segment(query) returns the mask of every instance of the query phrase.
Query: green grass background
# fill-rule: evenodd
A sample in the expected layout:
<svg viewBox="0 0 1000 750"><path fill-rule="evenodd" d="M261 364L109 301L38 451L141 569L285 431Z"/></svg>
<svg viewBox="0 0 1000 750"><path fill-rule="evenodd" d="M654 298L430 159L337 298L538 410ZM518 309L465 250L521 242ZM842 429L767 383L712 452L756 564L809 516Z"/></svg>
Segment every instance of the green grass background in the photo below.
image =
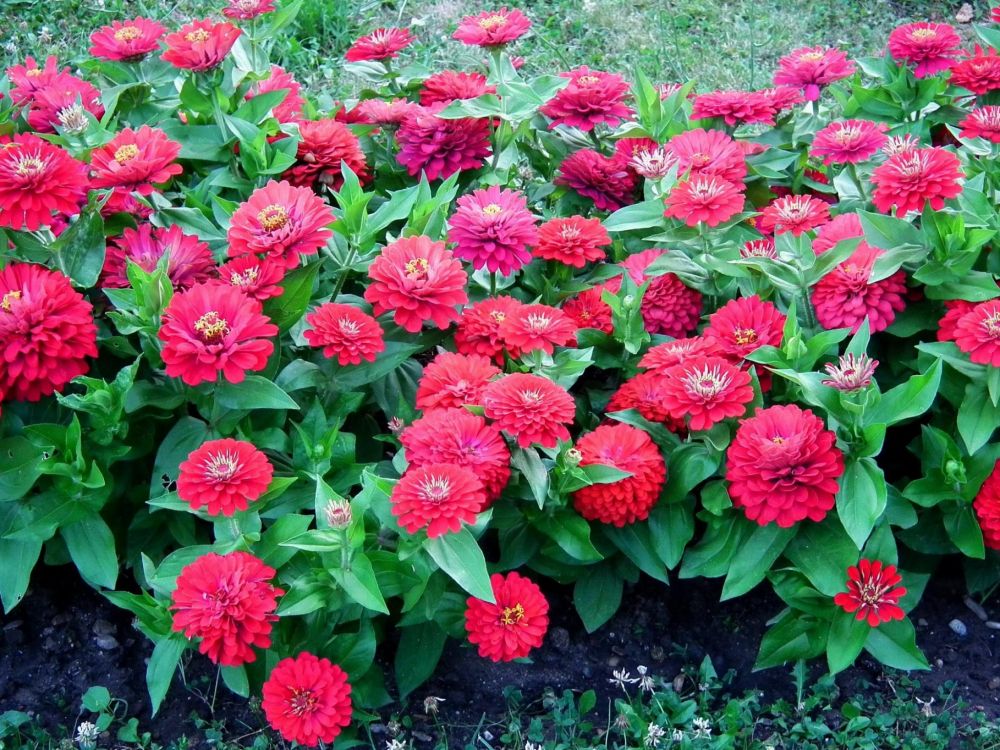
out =
<svg viewBox="0 0 1000 750"><path fill-rule="evenodd" d="M534 21L533 36L518 43L516 52L525 56L531 72L562 70L584 63L599 69L627 72L638 65L656 81L696 80L698 90L768 86L777 58L797 46L820 44L841 46L855 56L880 52L891 29L899 24L920 19L953 22L963 3L938 0L555 0L508 0L496 3L462 0L307 0L293 34L277 48L282 63L316 91L336 97L349 96L357 82L342 72L342 54L354 38L381 25L408 25L421 41L404 54L438 68L474 65L481 56L449 38L461 16L503 4L524 9ZM53 54L66 61L85 55L91 30L114 19L142 15L162 20L171 28L192 18L218 14L224 0L0 0L0 53L6 66L25 57ZM973 22L986 22L990 2L973 2Z"/></svg>

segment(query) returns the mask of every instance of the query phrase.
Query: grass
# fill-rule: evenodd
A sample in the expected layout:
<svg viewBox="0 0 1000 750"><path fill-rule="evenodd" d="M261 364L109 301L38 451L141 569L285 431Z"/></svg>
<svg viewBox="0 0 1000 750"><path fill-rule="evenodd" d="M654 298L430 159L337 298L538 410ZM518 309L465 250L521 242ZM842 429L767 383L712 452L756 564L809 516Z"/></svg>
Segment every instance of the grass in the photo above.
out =
<svg viewBox="0 0 1000 750"><path fill-rule="evenodd" d="M517 48L532 72L563 70L581 64L604 70L627 71L639 66L655 80L697 81L699 90L768 86L777 58L799 45L839 45L855 56L879 53L892 27L913 20L951 21L958 4L929 0L817 0L807 3L769 0L507 0L502 4L523 8L534 20L533 37L522 40ZM285 65L312 88L348 98L358 83L342 72L342 54L354 38L379 26L408 25L421 40L403 55L436 69L476 66L481 56L449 38L459 17L493 5L463 0L311 0L304 5L294 34L276 50ZM56 55L62 60L78 59L86 53L90 30L111 20L140 14L166 21L168 26L218 12L222 0L0 0L0 27L12 31L0 52L5 67L28 56ZM974 22L983 22L990 4L980 2Z"/></svg>

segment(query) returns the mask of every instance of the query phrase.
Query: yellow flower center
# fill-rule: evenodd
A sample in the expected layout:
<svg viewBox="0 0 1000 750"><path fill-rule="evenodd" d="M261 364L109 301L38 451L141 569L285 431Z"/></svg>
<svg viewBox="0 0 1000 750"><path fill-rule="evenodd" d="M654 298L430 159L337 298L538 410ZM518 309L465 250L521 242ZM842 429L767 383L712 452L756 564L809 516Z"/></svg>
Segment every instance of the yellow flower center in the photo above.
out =
<svg viewBox="0 0 1000 750"><path fill-rule="evenodd" d="M257 267L252 267L245 270L242 274L237 272L232 272L230 280L232 286L244 288L253 285L258 280L259 270Z"/></svg>
<svg viewBox="0 0 1000 750"><path fill-rule="evenodd" d="M223 452L211 455L205 460L204 469L206 478L215 483L224 482L228 481L234 477L241 467L241 463L237 454L230 451Z"/></svg>
<svg viewBox="0 0 1000 750"><path fill-rule="evenodd" d="M918 40L924 40L936 37L937 33L934 29L926 28L918 29L911 32L911 38Z"/></svg>
<svg viewBox="0 0 1000 750"><path fill-rule="evenodd" d="M134 144L124 144L115 151L114 156L115 161L121 164L123 164L135 158L139 155L139 148Z"/></svg>
<svg viewBox="0 0 1000 750"><path fill-rule="evenodd" d="M495 14L482 19L478 21L479 26L484 29L489 30L505 25L507 21L506 16Z"/></svg>
<svg viewBox="0 0 1000 750"><path fill-rule="evenodd" d="M32 77L36 77L41 75L43 71L39 68L33 68L26 71L26 75Z"/></svg>
<svg viewBox="0 0 1000 750"><path fill-rule="evenodd" d="M282 228L288 223L289 219L288 213L283 206L276 204L272 204L267 206L257 214L257 218L262 227L269 231L273 231Z"/></svg>
<svg viewBox="0 0 1000 750"><path fill-rule="evenodd" d="M494 217L502 213L502 207L494 203L492 203L487 205L482 208L482 213L486 216L490 217Z"/></svg>
<svg viewBox="0 0 1000 750"><path fill-rule="evenodd" d="M807 61L814 62L822 60L825 55L821 52L814 51L803 54L798 58L802 61Z"/></svg>
<svg viewBox="0 0 1000 750"><path fill-rule="evenodd" d="M115 31L114 38L118 41L124 42L131 41L140 37L142 32L137 26L124 26Z"/></svg>
<svg viewBox="0 0 1000 750"><path fill-rule="evenodd" d="M289 700L289 713L297 717L314 712L318 704L318 699L311 690L301 690L293 688L291 697Z"/></svg>
<svg viewBox="0 0 1000 750"><path fill-rule="evenodd" d="M43 160L36 156L23 156L16 162L15 171L18 176L23 177L38 175L44 170L45 164Z"/></svg>
<svg viewBox="0 0 1000 750"><path fill-rule="evenodd" d="M204 43L211 37L210 33L204 29L197 29L186 34L185 38L188 42L195 43Z"/></svg>
<svg viewBox="0 0 1000 750"><path fill-rule="evenodd" d="M983 328L990 337L994 339L1000 339L1000 312L996 312L984 318L981 324Z"/></svg>
<svg viewBox="0 0 1000 750"><path fill-rule="evenodd" d="M13 290L6 293L0 301L0 309L6 312L10 312L12 307L12 301L20 299L22 295L21 291L17 290Z"/></svg>
<svg viewBox="0 0 1000 750"><path fill-rule="evenodd" d="M772 443L779 445L781 445L785 443L785 438L781 436L775 436L771 438Z"/></svg>
<svg viewBox="0 0 1000 750"><path fill-rule="evenodd" d="M195 322L194 329L205 343L215 343L221 340L225 335L229 333L230 329L227 321L219 316L217 312L213 311L209 311L203 315Z"/></svg>
<svg viewBox="0 0 1000 750"><path fill-rule="evenodd" d="M505 607L500 616L500 623L505 626L513 626L522 621L525 617L525 612L522 604L517 604L513 607Z"/></svg>
<svg viewBox="0 0 1000 750"><path fill-rule="evenodd" d="M427 259L421 257L412 259L405 264L405 270L408 277L415 278L420 278L426 275L429 268L429 263Z"/></svg>
<svg viewBox="0 0 1000 750"><path fill-rule="evenodd" d="M734 330L734 339L737 344L743 346L756 343L758 338L756 332L752 329L738 328Z"/></svg>
<svg viewBox="0 0 1000 750"><path fill-rule="evenodd" d="M577 84L583 86L589 86L599 82L600 79L598 77L591 75L585 75L577 78L576 81Z"/></svg>
<svg viewBox="0 0 1000 750"><path fill-rule="evenodd" d="M506 316L504 312L500 311L492 311L489 316L498 324L502 323L505 319Z"/></svg>

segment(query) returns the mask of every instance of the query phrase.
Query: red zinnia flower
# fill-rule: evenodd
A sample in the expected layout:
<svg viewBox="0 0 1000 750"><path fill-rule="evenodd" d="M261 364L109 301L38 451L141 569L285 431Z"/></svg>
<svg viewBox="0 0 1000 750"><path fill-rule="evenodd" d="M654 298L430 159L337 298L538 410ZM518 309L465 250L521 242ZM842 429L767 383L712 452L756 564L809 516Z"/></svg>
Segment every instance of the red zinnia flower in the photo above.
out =
<svg viewBox="0 0 1000 750"><path fill-rule="evenodd" d="M467 404L474 405L481 405L483 391L491 379L501 371L486 357L476 354L459 354L448 352L442 352L425 367L419 382L416 394L416 408L425 411L435 409L461 407Z"/></svg>
<svg viewBox="0 0 1000 750"><path fill-rule="evenodd" d="M187 24L177 31L165 37L164 42L167 49L161 57L167 62L179 68L195 71L206 71L219 65L226 57L241 34L241 30L231 24L204 19Z"/></svg>
<svg viewBox="0 0 1000 750"><path fill-rule="evenodd" d="M485 76L477 72L460 72L445 70L430 76L423 81L419 96L421 105L428 106L441 102L449 103L455 100L473 99L488 93L495 93L495 87L487 85L487 80Z"/></svg>
<svg viewBox="0 0 1000 750"><path fill-rule="evenodd" d="M806 518L820 522L833 507L839 486L837 480L844 472L843 455L837 447L835 434L826 428L819 417L794 405L779 405L760 410L752 417L742 421L727 451L726 477L734 505L743 509L748 518L763 526L775 521L781 528L789 527Z"/></svg>
<svg viewBox="0 0 1000 750"><path fill-rule="evenodd" d="M407 170L411 176L417 176L423 171L429 180L444 179L459 171L480 168L491 153L490 138L490 121L486 118L441 119L436 114L444 105L440 103L427 108L423 108L405 120L397 133L399 148L397 159Z"/></svg>
<svg viewBox="0 0 1000 750"><path fill-rule="evenodd" d="M333 235L328 226L334 222L333 210L307 187L297 187L285 181L277 182L273 180L257 190L233 212L227 237L230 244L228 252L230 257L265 254L270 259L283 264L288 269L299 265L300 255L314 255Z"/></svg>
<svg viewBox="0 0 1000 750"><path fill-rule="evenodd" d="M938 341L954 341L957 336L957 322L974 308L977 303L959 299L943 301L946 312L938 322L939 329L936 336Z"/></svg>
<svg viewBox="0 0 1000 750"><path fill-rule="evenodd" d="M160 39L166 31L165 27L155 21L141 17L126 21L113 21L110 25L101 27L92 33L90 37L91 46L89 51L91 55L97 58L114 61L133 61L141 59L158 48Z"/></svg>
<svg viewBox="0 0 1000 750"><path fill-rule="evenodd" d="M60 272L33 264L13 262L0 270L0 400L37 401L63 388L68 382L88 371L86 357L97 357L96 334L92 306L72 287L69 279Z"/></svg>
<svg viewBox="0 0 1000 750"><path fill-rule="evenodd" d="M985 546L991 549L1000 550L1000 462L996 462L990 474L981 486L974 500L973 507L983 535Z"/></svg>
<svg viewBox="0 0 1000 750"><path fill-rule="evenodd" d="M977 304L961 317L955 325L955 342L960 350L970 355L970 359L973 363L990 365L994 367L1000 367L1000 300L994 299Z"/></svg>
<svg viewBox="0 0 1000 750"><path fill-rule="evenodd" d="M995 23L1000 23L1000 5L991 9L990 14L990 20Z"/></svg>
<svg viewBox="0 0 1000 750"><path fill-rule="evenodd" d="M230 18L245 20L251 20L265 13L271 12L275 10L274 0L227 0L227 5L222 11L223 15Z"/></svg>
<svg viewBox="0 0 1000 750"><path fill-rule="evenodd" d="M665 382L663 393L665 407L675 419L683 421L686 416L690 416L689 426L691 430L706 430L726 418L742 416L746 411L746 404L753 400L754 394L749 374L718 356L687 358L685 362L661 371Z"/></svg>
<svg viewBox="0 0 1000 750"><path fill-rule="evenodd" d="M68 68L59 71L56 56L50 56L46 59L44 67L39 67L33 57L27 56L24 65L14 65L7 69L7 75L11 83L10 96L13 103L19 106L29 103L38 92L47 88L64 77L71 77Z"/></svg>
<svg viewBox="0 0 1000 750"><path fill-rule="evenodd" d="M741 91L717 91L695 96L691 120L722 117L727 125L732 126L739 124L763 124L774 125L774 119L778 112L802 101L804 97L795 89L788 86L751 92Z"/></svg>
<svg viewBox="0 0 1000 750"><path fill-rule="evenodd" d="M888 139L885 133L888 129L887 125L866 120L846 120L832 123L817 132L810 150L810 155L817 158L822 157L824 164L858 163L867 160L879 151Z"/></svg>
<svg viewBox="0 0 1000 750"><path fill-rule="evenodd" d="M642 299L641 310L645 329L651 333L667 335L676 338L684 337L696 328L702 307L702 295L697 290L686 287L676 274L667 273L651 277ZM627 261L622 264L637 284L641 284L648 278L644 274L637 277L635 271L641 273L655 258L663 254L663 250L651 249L630 257L629 262L645 256L641 262L630 266Z"/></svg>
<svg viewBox="0 0 1000 750"><path fill-rule="evenodd" d="M786 318L772 303L762 300L756 295L734 299L728 302L709 317L709 324L702 334L714 338L724 356L738 362L744 359L751 352L764 345L780 347Z"/></svg>
<svg viewBox="0 0 1000 750"><path fill-rule="evenodd" d="M32 134L16 134L11 138L0 136L0 226L18 230L34 231L53 223L53 213L77 215L87 193L88 183L86 166L73 158L65 151Z"/></svg>
<svg viewBox="0 0 1000 750"><path fill-rule="evenodd" d="M1000 106L990 105L973 109L959 124L962 129L959 135L964 138L973 138L980 137L995 143L1000 143Z"/></svg>
<svg viewBox="0 0 1000 750"><path fill-rule="evenodd" d="M708 130L698 128L680 134L671 139L667 145L668 150L678 159L679 174L694 174L714 175L734 184L741 184L747 173L745 156L742 148L727 134L719 130Z"/></svg>
<svg viewBox="0 0 1000 750"><path fill-rule="evenodd" d="M302 652L295 658L287 658L278 662L263 685L261 707L270 726L280 733L285 740L315 748L320 742L333 743L344 727L350 724L352 711L351 690L347 675L340 667L323 658L319 658L308 652Z"/></svg>
<svg viewBox="0 0 1000 750"><path fill-rule="evenodd" d="M104 202L100 210L102 217L106 219L117 213L126 213L131 215L133 220L148 219L153 213L152 208L145 202L139 199L132 193L122 188L112 188L111 190L98 193L98 200Z"/></svg>
<svg viewBox="0 0 1000 750"><path fill-rule="evenodd" d="M379 28L367 35L358 38L351 46L345 54L345 59L349 62L376 61L397 58L400 51L410 45L414 40L408 28Z"/></svg>
<svg viewBox="0 0 1000 750"><path fill-rule="evenodd" d="M740 258L752 258L756 257L772 259L777 259L778 256L773 239L768 237L747 241L740 249Z"/></svg>
<svg viewBox="0 0 1000 750"><path fill-rule="evenodd" d="M863 228L860 219L856 213L837 215L819 229L812 243L813 252L818 255L834 247L841 241L854 238L860 238L864 236Z"/></svg>
<svg viewBox="0 0 1000 750"><path fill-rule="evenodd" d="M455 334L456 349L463 354L479 354L487 357L502 365L504 360L505 343L501 335L500 328L506 317L514 312L522 303L514 298L502 295L480 301L463 310ZM519 352L511 351L513 357L519 356Z"/></svg>
<svg viewBox="0 0 1000 750"><path fill-rule="evenodd" d="M921 211L927 201L934 210L942 210L946 199L956 198L962 191L961 180L964 176L958 158L955 154L940 148L920 148L890 156L888 160L873 171L872 181L875 185L873 200L877 210L889 214L895 205L897 217L912 211Z"/></svg>
<svg viewBox="0 0 1000 750"><path fill-rule="evenodd" d="M276 571L251 554L239 550L223 555L208 552L183 568L176 581L176 587L172 595L173 630L184 634L188 638L200 638L199 651L219 666L238 666L255 661L254 647L268 648L271 644L272 623L276 621L277 598L285 592L269 583Z"/></svg>
<svg viewBox="0 0 1000 750"><path fill-rule="evenodd" d="M372 282L365 291L364 299L373 305L375 316L392 309L395 322L410 333L419 332L425 321L431 321L438 329L445 329L459 317L454 306L465 304L468 300L465 289L467 278L460 261L456 260L443 242L436 242L425 236L403 237L386 246L369 267L368 274Z"/></svg>
<svg viewBox="0 0 1000 750"><path fill-rule="evenodd" d="M377 321L371 316L351 305L330 302L319 306L316 310L306 316L306 321L312 327L304 331L304 337L311 346L323 348L323 353L327 358L336 359L340 366L361 364L362 361L374 362L378 353L385 349L383 332Z"/></svg>
<svg viewBox="0 0 1000 750"><path fill-rule="evenodd" d="M486 418L496 421L496 426L515 439L520 446L526 448L535 443L547 448L555 448L559 441L570 439L566 425L572 423L575 413L575 402L564 388L541 376L519 373L514 373L489 383L483 393L483 404Z"/></svg>
<svg viewBox="0 0 1000 750"><path fill-rule="evenodd" d="M632 476L609 483L589 485L573 493L574 508L586 519L621 527L636 521L645 520L658 499L666 477L666 467L660 451L644 431L623 423L601 426L580 438L575 445L582 455L580 466L600 464L633 474Z"/></svg>
<svg viewBox="0 0 1000 750"><path fill-rule="evenodd" d="M529 31L532 22L519 10L503 7L499 10L483 12L479 14L464 17L453 35L454 39L471 46L490 47L504 46L516 40Z"/></svg>
<svg viewBox="0 0 1000 750"><path fill-rule="evenodd" d="M162 354L168 376L181 378L187 385L193 386L205 382L215 382L220 371L227 382L241 383L247 372L263 370L275 346L268 338L277 335L278 330L260 310L260 305L232 286L210 283L196 285L174 296L164 312L159 338L164 343Z"/></svg>
<svg viewBox="0 0 1000 750"><path fill-rule="evenodd" d="M855 72L856 67L842 50L817 46L798 48L779 60L778 69L773 78L774 84L778 86L784 85L802 89L807 102L819 99L821 87L850 76Z"/></svg>
<svg viewBox="0 0 1000 750"><path fill-rule="evenodd" d="M296 164L283 175L294 185L313 187L327 186L338 191L344 183L340 163L345 162L362 183L368 178L368 166L358 138L345 124L334 119L323 119L314 121L300 121L299 126L299 139Z"/></svg>
<svg viewBox="0 0 1000 750"><path fill-rule="evenodd" d="M988 47L985 51L977 44L973 53L967 53L962 59L951 66L950 83L979 95L983 95L1000 88L1000 57L994 49Z"/></svg>
<svg viewBox="0 0 1000 750"><path fill-rule="evenodd" d="M532 256L528 247L537 241L538 233L534 217L527 208L525 197L518 191L503 189L493 186L458 198L456 211L449 220L448 240L456 244L454 252L457 257L471 262L475 269L484 268L508 276L530 261Z"/></svg>
<svg viewBox="0 0 1000 750"><path fill-rule="evenodd" d="M585 197L590 198L598 210L614 211L634 202L634 193L637 183L634 175L620 157L608 157L591 149L581 149L571 154L560 164L559 173L555 180L556 184L568 187Z"/></svg>
<svg viewBox="0 0 1000 750"><path fill-rule="evenodd" d="M487 504L498 498L510 477L510 453L504 440L497 429L482 418L462 408L435 408L406 428L398 438L406 450L406 460L411 467L443 463L463 467L474 473L482 483L486 491ZM485 510L485 505L476 512Z"/></svg>
<svg viewBox="0 0 1000 750"><path fill-rule="evenodd" d="M552 355L555 346L564 346L575 344L577 327L573 322L562 310L542 304L520 305L506 317L500 327L500 334L507 350L525 353L540 350Z"/></svg>
<svg viewBox="0 0 1000 750"><path fill-rule="evenodd" d="M494 574L490 577L495 604L471 597L467 598L465 625L470 643L477 645L479 655L495 662L508 661L526 657L533 648L541 647L549 622L548 615L549 605L538 586L529 579L511 571L508 575Z"/></svg>
<svg viewBox="0 0 1000 750"><path fill-rule="evenodd" d="M952 26L945 24L926 22L917 22L895 28L890 34L888 40L888 51L894 60L915 65L914 74L917 78L923 78L949 68L961 44L961 39Z"/></svg>
<svg viewBox="0 0 1000 750"><path fill-rule="evenodd" d="M577 268L582 268L588 263L605 259L605 247L611 244L611 239L599 219L575 215L567 218L555 218L546 222L539 227L537 243L532 252L535 257L559 262Z"/></svg>
<svg viewBox="0 0 1000 750"><path fill-rule="evenodd" d="M856 613L856 621L866 621L872 627L877 627L880 623L904 619L905 613L898 605L899 601L907 592L906 588L896 586L903 580L894 565L861 558L857 566L851 566L848 570L847 592L838 593L834 598L834 603L849 613Z"/></svg>
<svg viewBox="0 0 1000 750"><path fill-rule="evenodd" d="M246 255L229 261L218 268L217 273L221 281L236 288L249 297L261 302L267 299L279 296L284 292L280 284L284 277L284 265L267 259L261 260L252 255Z"/></svg>
<svg viewBox="0 0 1000 750"><path fill-rule="evenodd" d="M207 442L189 454L186 460L180 464L177 482L177 495L195 510L205 507L208 514L214 516L233 516L235 512L247 510L250 503L260 498L268 488L273 474L272 466L264 454L248 442L226 438Z"/></svg>
<svg viewBox="0 0 1000 750"><path fill-rule="evenodd" d="M397 98L390 101L379 99L367 99L362 101L357 105L356 109L363 121L368 123L380 125L387 128L395 128L402 124L407 118L421 111L420 105L402 98Z"/></svg>
<svg viewBox="0 0 1000 750"><path fill-rule="evenodd" d="M605 409L606 413L632 409L636 411L644 418L652 422L663 424L673 432L682 432L686 430L685 422L674 417L665 407L666 380L657 370L640 373L625 381L611 397Z"/></svg>
<svg viewBox="0 0 1000 750"><path fill-rule="evenodd" d="M561 125L576 127L585 131L593 130L596 125L603 123L613 127L632 114L632 110L623 103L630 90L628 84L619 75L597 71L592 71L586 66L581 66L569 72L560 73L561 77L569 79L569 84L557 92L539 111L551 119L549 130Z"/></svg>
<svg viewBox="0 0 1000 750"><path fill-rule="evenodd" d="M253 84L245 95L245 99L249 100L266 93L277 91L286 91L285 98L278 104L273 107L272 114L281 123L297 121L300 117L304 100L301 94L301 86L292 75L279 66L272 64L268 77Z"/></svg>
<svg viewBox="0 0 1000 750"><path fill-rule="evenodd" d="M484 485L472 470L450 463L431 463L418 466L411 466L396 484L390 498L393 515L397 517L399 524L411 535L422 529L426 529L428 538L435 538L449 532L458 532L464 523L474 525L477 513L488 504Z"/></svg>
<svg viewBox="0 0 1000 750"><path fill-rule="evenodd" d="M867 318L872 333L883 331L893 322L897 313L905 308L906 285L904 272L900 270L888 277L872 283L868 281L875 262L883 252L862 241L851 257L819 280L812 292L811 298L819 323L826 329L848 327L855 333Z"/></svg>
<svg viewBox="0 0 1000 750"><path fill-rule="evenodd" d="M98 89L87 82L68 74L60 74L50 85L35 92L29 103L30 107L27 116L28 125L38 133L55 133L59 127L68 132L79 133L85 132L89 125L88 113L98 120L102 118L105 112Z"/></svg>
<svg viewBox="0 0 1000 750"><path fill-rule="evenodd" d="M639 362L639 366L649 370L661 372L673 366L685 363L694 357L701 358L718 356L719 352L718 344L712 338L701 336L686 338L681 338L653 346L647 351Z"/></svg>
<svg viewBox="0 0 1000 750"><path fill-rule="evenodd" d="M562 303L561 310L580 328L593 328L608 334L613 332L612 312L610 306L602 300L604 286L596 286L574 295Z"/></svg>
<svg viewBox="0 0 1000 750"><path fill-rule="evenodd" d="M628 168L637 174L647 179L659 180L666 176L679 160L667 147L649 139L630 139L626 138L616 142L616 156L624 160ZM630 142L635 143L639 145L631 146Z"/></svg>
<svg viewBox="0 0 1000 750"><path fill-rule="evenodd" d="M167 258L166 268L167 276L175 289L186 289L195 284L208 281L216 270L214 258L208 245L192 235L185 234L177 224L164 229L147 224L142 224L136 229L128 228L108 246L100 286L107 288L127 288L131 285L127 275L127 261L132 261L148 272L154 272L163 256Z"/></svg>
<svg viewBox="0 0 1000 750"><path fill-rule="evenodd" d="M814 229L828 221L830 217L828 203L808 195L787 195L776 199L763 210L760 220L760 231L768 233L780 233L789 232L795 236L799 236L805 232Z"/></svg>
<svg viewBox="0 0 1000 750"><path fill-rule="evenodd" d="M682 221L688 226L695 227L700 222L704 222L710 226L716 226L730 219L742 211L744 204L743 186L732 183L718 176L709 174L696 174L676 185L667 196L665 215Z"/></svg>
<svg viewBox="0 0 1000 750"><path fill-rule="evenodd" d="M92 186L97 188L120 187L149 196L154 191L154 184L166 183L174 176L182 173L182 167L175 163L181 149L181 144L170 140L163 131L144 125L136 131L126 128L120 132L108 143L91 153L91 166L94 172Z"/></svg>

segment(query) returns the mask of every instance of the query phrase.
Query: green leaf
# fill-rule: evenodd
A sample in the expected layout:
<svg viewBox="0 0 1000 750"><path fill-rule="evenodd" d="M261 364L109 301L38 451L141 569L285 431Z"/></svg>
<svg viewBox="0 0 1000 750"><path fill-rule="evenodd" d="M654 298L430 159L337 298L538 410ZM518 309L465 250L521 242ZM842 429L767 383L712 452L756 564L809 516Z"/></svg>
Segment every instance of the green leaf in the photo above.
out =
<svg viewBox="0 0 1000 750"><path fill-rule="evenodd" d="M623 232L662 226L665 222L664 215L664 205L662 200L652 200L627 206L616 211L606 218L604 222L605 229L609 232Z"/></svg>
<svg viewBox="0 0 1000 750"><path fill-rule="evenodd" d="M288 330L301 319L309 305L320 263L313 263L308 265L299 267L289 273L284 279L281 284L283 291L279 297L269 299L264 303L263 312L283 332Z"/></svg>
<svg viewBox="0 0 1000 750"><path fill-rule="evenodd" d="M727 600L748 592L764 579L772 564L781 554L795 533L795 527L782 528L773 523L763 526L757 526L739 548L732 560L723 588L721 600Z"/></svg>
<svg viewBox="0 0 1000 750"><path fill-rule="evenodd" d="M95 685L88 688L81 698L81 706L82 710L89 711L93 713L99 713L105 710L110 706L112 698L110 691L104 686Z"/></svg>
<svg viewBox="0 0 1000 750"><path fill-rule="evenodd" d="M574 605L588 633L594 632L610 619L618 610L622 600L623 580L609 563L589 567L585 573L576 582L573 593Z"/></svg>
<svg viewBox="0 0 1000 750"><path fill-rule="evenodd" d="M893 668L904 670L929 670L930 668L924 655L916 645L914 628L909 618L883 623L876 628L872 628L863 647L875 658L882 663Z"/></svg>
<svg viewBox="0 0 1000 750"><path fill-rule="evenodd" d="M801 524L799 531L783 553L809 580L812 585L823 594L831 597L845 590L848 577L847 571L849 567L856 564L858 559L858 548L837 519L833 516L829 516L820 524L813 523Z"/></svg>
<svg viewBox="0 0 1000 750"><path fill-rule="evenodd" d="M27 493L41 474L42 451L23 436L16 436L0 440L0 503L17 500Z"/></svg>
<svg viewBox="0 0 1000 750"><path fill-rule="evenodd" d="M553 540L567 554L580 562L594 562L604 558L591 542L591 528L588 522L572 510L565 508L560 508L551 515L541 515L535 520L534 525L537 529Z"/></svg>
<svg viewBox="0 0 1000 750"><path fill-rule="evenodd" d="M648 525L634 523L621 528L609 526L603 527L603 532L628 559L648 575L664 583L668 583L667 568L656 551Z"/></svg>
<svg viewBox="0 0 1000 750"><path fill-rule="evenodd" d="M849 464L840 480L840 488L836 498L837 513L845 529L860 551L878 520L884 511L887 503L886 483L881 469L871 459L865 458Z"/></svg>
<svg viewBox="0 0 1000 750"><path fill-rule="evenodd" d="M209 429L206 423L192 417L181 417L173 426L161 442L157 451L150 483L149 498L156 498L167 493L169 485L178 478L179 465L193 451L202 445L208 437Z"/></svg>
<svg viewBox="0 0 1000 750"><path fill-rule="evenodd" d="M550 482L549 474L536 449L516 447L512 453L511 460L512 466L518 470L527 483L539 508L543 507L548 494Z"/></svg>
<svg viewBox="0 0 1000 750"><path fill-rule="evenodd" d="M649 530L657 556L669 570L675 568L682 558L686 546L692 539L695 531L694 516L694 500L690 498L679 502L669 503L660 503L652 509L648 519Z"/></svg>
<svg viewBox="0 0 1000 750"><path fill-rule="evenodd" d="M949 537L959 550L968 557L979 559L985 559L985 550L982 529L976 518L973 508L967 504L951 510L944 510L944 525Z"/></svg>
<svg viewBox="0 0 1000 750"><path fill-rule="evenodd" d="M221 675L224 683L235 694L245 698L249 697L250 693L249 687L249 683L245 667L241 665L239 666L221 666Z"/></svg>
<svg viewBox="0 0 1000 750"><path fill-rule="evenodd" d="M974 382L967 385L964 398L960 404L957 416L957 425L959 434L969 453L973 455L983 447L990 439L993 433L1000 424L1000 407L993 404L984 385L978 382Z"/></svg>
<svg viewBox="0 0 1000 750"><path fill-rule="evenodd" d="M351 559L351 568L346 570L337 568L331 570L331 574L353 600L368 609L388 615L389 611L381 592L371 563L368 557L360 553L356 553Z"/></svg>
<svg viewBox="0 0 1000 750"><path fill-rule="evenodd" d="M178 634L174 633L160 640L154 648L148 663L146 673L147 686L152 706L152 714L155 715L168 691L181 656L188 645L188 641Z"/></svg>
<svg viewBox="0 0 1000 750"><path fill-rule="evenodd" d="M857 214L860 218L867 242L875 247L887 250L896 249L903 245L923 247L923 235L910 222L887 215L858 210Z"/></svg>
<svg viewBox="0 0 1000 750"><path fill-rule="evenodd" d="M104 264L106 249L103 218L98 210L88 209L62 234L58 237L51 247L56 265L64 273L79 287L88 288L95 286Z"/></svg>
<svg viewBox="0 0 1000 750"><path fill-rule="evenodd" d="M684 498L699 484L713 475L719 466L719 457L702 443L688 443L668 453L668 477L666 489L663 496L663 501L669 503L678 501Z"/></svg>
<svg viewBox="0 0 1000 750"><path fill-rule="evenodd" d="M830 631L827 642L827 660L830 673L835 675L852 665L862 650L870 633L871 629L865 620L858 621L854 614L838 609L830 626Z"/></svg>
<svg viewBox="0 0 1000 750"><path fill-rule="evenodd" d="M828 631L827 623L794 610L786 609L778 618L776 622L763 636L754 669L756 671L777 666L801 659L810 659L822 653L825 648Z"/></svg>
<svg viewBox="0 0 1000 750"><path fill-rule="evenodd" d="M756 524L745 519L741 514L730 513L725 516L711 519L707 530L695 547L687 549L680 572L680 578L707 577L719 577L725 575L731 567L732 560L746 538L748 538Z"/></svg>
<svg viewBox="0 0 1000 750"><path fill-rule="evenodd" d="M299 406L288 394L269 379L256 375L247 375L242 383L232 383L225 381L217 384L214 392L216 401L221 405L229 409L243 410L266 409L287 409L298 410Z"/></svg>
<svg viewBox="0 0 1000 750"><path fill-rule="evenodd" d="M99 515L94 514L62 527L60 531L72 559L84 579L96 588L114 588L118 574L118 562L115 550L115 540L109 527Z"/></svg>
<svg viewBox="0 0 1000 750"><path fill-rule="evenodd" d="M428 622L402 628L394 660L394 667L397 685L402 700L430 678L438 664L448 636L436 622Z"/></svg>
<svg viewBox="0 0 1000 750"><path fill-rule="evenodd" d="M40 555L42 544L41 540L8 540L0 539L0 595L5 613L9 612L19 603L26 593L32 571Z"/></svg>
<svg viewBox="0 0 1000 750"><path fill-rule="evenodd" d="M941 360L936 360L926 372L910 377L907 382L895 387L883 394L879 403L866 418L866 424L883 423L889 425L923 414L934 402L941 379L942 369Z"/></svg>
<svg viewBox="0 0 1000 750"><path fill-rule="evenodd" d="M463 527L459 532L447 533L435 538L429 538L423 543L423 547L442 570L447 574L462 588L474 597L490 603L496 603L486 565L485 558L476 540L468 528Z"/></svg>

